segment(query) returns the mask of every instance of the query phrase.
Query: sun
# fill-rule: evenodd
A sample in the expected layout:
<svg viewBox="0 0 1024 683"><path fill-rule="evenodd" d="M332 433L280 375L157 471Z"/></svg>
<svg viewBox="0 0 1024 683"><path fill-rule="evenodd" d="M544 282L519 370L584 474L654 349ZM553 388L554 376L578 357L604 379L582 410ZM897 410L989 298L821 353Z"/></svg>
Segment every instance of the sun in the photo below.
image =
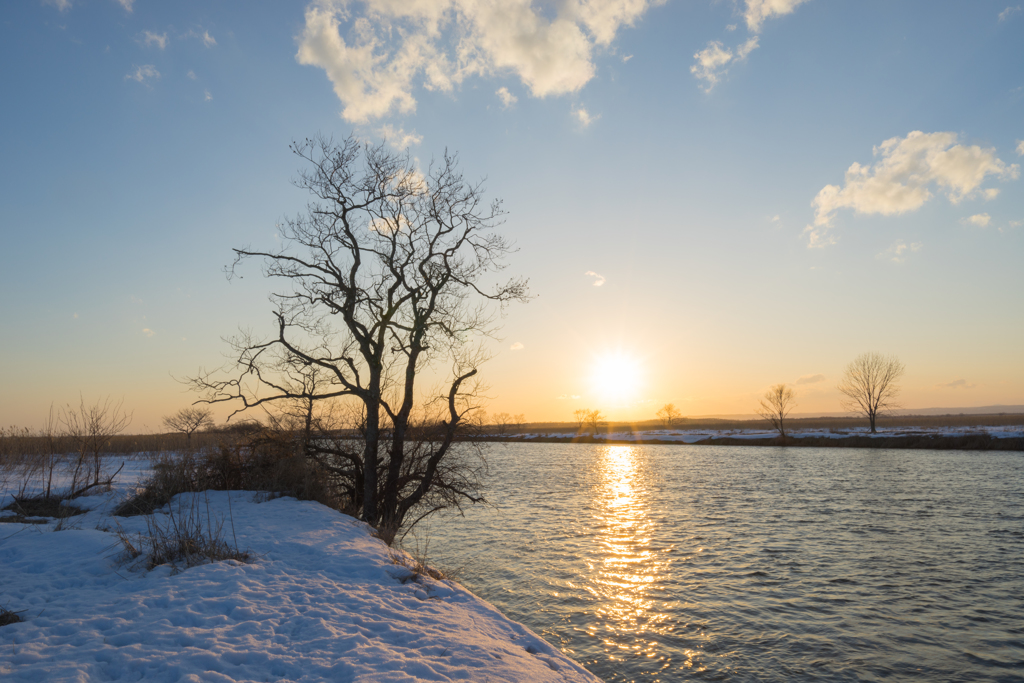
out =
<svg viewBox="0 0 1024 683"><path fill-rule="evenodd" d="M624 352L616 351L599 356L595 361L592 372L591 383L594 391L600 399L620 403L630 401L638 395L642 380L642 373L639 361L634 357Z"/></svg>

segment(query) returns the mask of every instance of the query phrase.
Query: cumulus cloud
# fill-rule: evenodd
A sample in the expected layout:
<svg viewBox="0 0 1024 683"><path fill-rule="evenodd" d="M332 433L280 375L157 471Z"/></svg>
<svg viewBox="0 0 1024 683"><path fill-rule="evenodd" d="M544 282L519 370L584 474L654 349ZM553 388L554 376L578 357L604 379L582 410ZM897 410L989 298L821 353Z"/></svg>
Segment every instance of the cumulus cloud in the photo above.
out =
<svg viewBox="0 0 1024 683"><path fill-rule="evenodd" d="M135 70L125 75L125 80L133 80L140 83L146 83L148 79L158 79L160 75L159 71L152 65L143 65L141 66L135 66Z"/></svg>
<svg viewBox="0 0 1024 683"><path fill-rule="evenodd" d="M525 348L524 344L520 342L515 342L510 346L510 350L513 351L517 351L521 350Z"/></svg>
<svg viewBox="0 0 1024 683"><path fill-rule="evenodd" d="M53 6L59 10L57 11L64 12L72 8L72 4L70 0L44 0L44 4L48 4Z"/></svg>
<svg viewBox="0 0 1024 683"><path fill-rule="evenodd" d="M962 220L961 222L966 225L971 225L977 227L983 228L988 226L991 220L991 216L987 213L979 213L981 214L976 214Z"/></svg>
<svg viewBox="0 0 1024 683"><path fill-rule="evenodd" d="M133 8L134 0L114 0L123 7L123 9L129 13L133 12Z"/></svg>
<svg viewBox="0 0 1024 683"><path fill-rule="evenodd" d="M213 99L212 95L208 89L204 89L204 101L210 101Z"/></svg>
<svg viewBox="0 0 1024 683"><path fill-rule="evenodd" d="M593 271L587 271L584 275L595 278L595 281L593 282L593 286L598 287L602 286L607 281L605 277Z"/></svg>
<svg viewBox="0 0 1024 683"><path fill-rule="evenodd" d="M770 223L777 223L781 221L781 216L777 214L772 217L769 220Z"/></svg>
<svg viewBox="0 0 1024 683"><path fill-rule="evenodd" d="M343 107L341 116L352 123L361 123L396 112L409 113L415 111L414 84L433 90L450 91L472 75L515 74L535 98L577 92L594 76L593 49L609 45L621 27L630 26L652 6L663 0L565 0L551 13L548 6L536 8L531 0L364 0L360 2L318 0L307 7L296 59L299 63L319 67L325 71Z"/></svg>
<svg viewBox="0 0 1024 683"><path fill-rule="evenodd" d="M941 388L960 389L958 388L969 389L973 388L977 385L973 384L969 384L965 379L958 379L951 382L943 384L936 385Z"/></svg>
<svg viewBox="0 0 1024 683"><path fill-rule="evenodd" d="M998 20L1001 22L1005 21L1011 17L1012 15L1021 11L1021 6L1020 5L1016 6L1007 6L998 16Z"/></svg>
<svg viewBox="0 0 1024 683"><path fill-rule="evenodd" d="M822 374L814 374L812 375L806 375L799 377L795 384L798 385L802 385L818 383L823 381L827 378Z"/></svg>
<svg viewBox="0 0 1024 683"><path fill-rule="evenodd" d="M992 200L998 197L1001 191L997 188L988 188L983 191L983 195L986 201Z"/></svg>
<svg viewBox="0 0 1024 683"><path fill-rule="evenodd" d="M189 79L194 80L198 79L196 75L193 70L189 70L186 75Z"/></svg>
<svg viewBox="0 0 1024 683"><path fill-rule="evenodd" d="M156 45L161 50L165 49L168 41L168 37L166 32L162 34L158 34L148 31L144 31L141 41L146 46Z"/></svg>
<svg viewBox="0 0 1024 683"><path fill-rule="evenodd" d="M518 101L518 98L509 91L508 88L503 86L496 91L496 94L502 102L504 108L508 108L513 105Z"/></svg>
<svg viewBox="0 0 1024 683"><path fill-rule="evenodd" d="M1019 140L1016 149L1017 154L1020 156L1024 156L1024 140Z"/></svg>
<svg viewBox="0 0 1024 683"><path fill-rule="evenodd" d="M396 128L390 124L386 124L377 130L378 135L387 140L394 149L402 151L422 143L423 137L414 131L408 132L401 128Z"/></svg>
<svg viewBox="0 0 1024 683"><path fill-rule="evenodd" d="M711 41L705 49L694 54L695 64L691 66L691 71L699 80L703 81L702 88L708 93L728 74L728 66L732 63L745 60L750 53L758 47L758 36L755 35L738 47L734 53L732 49L726 47L719 41Z"/></svg>
<svg viewBox="0 0 1024 683"><path fill-rule="evenodd" d="M579 107L581 108L576 108L571 112L583 128L587 128L601 116L592 116L585 108Z"/></svg>
<svg viewBox="0 0 1024 683"><path fill-rule="evenodd" d="M765 20L790 14L800 5L810 0L745 0L746 7L744 15L748 30L752 33L759 33Z"/></svg>
<svg viewBox="0 0 1024 683"><path fill-rule="evenodd" d="M887 249L880 253L875 257L882 260L887 260L899 264L904 262L910 253L919 251L923 248L923 244L919 242L908 244L902 240L897 240Z"/></svg>
<svg viewBox="0 0 1024 683"><path fill-rule="evenodd" d="M984 149L979 146L958 144L956 134L949 132L925 133L915 130L903 138L893 137L873 149L878 161L872 165L863 166L855 161L846 172L844 186L826 185L811 202L815 209L814 224L804 231L811 233L811 239L824 240L826 230L832 227L836 212L842 209L853 209L856 213L894 215L916 210L933 196L932 189L942 191L953 204L975 195L987 177L1016 178L1019 174L1019 165L1008 165L998 158L994 149Z"/></svg>
<svg viewBox="0 0 1024 683"><path fill-rule="evenodd" d="M143 328L142 331L143 334L148 337L152 337L156 334L155 333L154 331L148 328Z"/></svg>

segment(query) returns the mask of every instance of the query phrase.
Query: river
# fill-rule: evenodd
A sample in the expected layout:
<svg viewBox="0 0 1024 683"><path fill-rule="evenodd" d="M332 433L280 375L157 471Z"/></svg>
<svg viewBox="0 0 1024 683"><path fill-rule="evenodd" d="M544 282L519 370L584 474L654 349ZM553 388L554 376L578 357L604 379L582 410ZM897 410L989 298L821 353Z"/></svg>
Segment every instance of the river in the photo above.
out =
<svg viewBox="0 0 1024 683"><path fill-rule="evenodd" d="M526 624L606 681L892 681L1024 681L1024 453L992 452L730 447L658 445L511 444L489 447L488 506L473 506L464 517L447 516L426 522L405 542L442 568L461 568L459 580L512 618Z"/></svg>

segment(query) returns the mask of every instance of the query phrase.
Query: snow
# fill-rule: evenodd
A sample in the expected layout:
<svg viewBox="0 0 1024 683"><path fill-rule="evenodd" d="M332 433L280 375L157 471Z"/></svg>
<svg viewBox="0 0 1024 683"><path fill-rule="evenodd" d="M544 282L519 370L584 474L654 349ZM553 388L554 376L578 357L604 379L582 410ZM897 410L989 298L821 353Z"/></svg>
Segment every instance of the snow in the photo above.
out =
<svg viewBox="0 0 1024 683"><path fill-rule="evenodd" d="M876 434L872 434L868 427L847 428L839 430L827 429L804 429L793 431L787 429L787 436L794 438L825 438L840 439L853 436L879 438L886 438L898 436L936 436L951 437L986 434L994 438L1024 438L1024 425L1005 426L933 427L879 427ZM718 438L745 439L770 439L779 435L775 429L700 430L647 430L612 432L601 432L595 437L599 440L620 441L657 441L679 443L691 443ZM578 435L570 433L530 433L522 435L523 440L538 438L562 438L570 440Z"/></svg>
<svg viewBox="0 0 1024 683"><path fill-rule="evenodd" d="M63 525L0 524L0 607L20 612L23 622L0 627L0 679L7 681L356 681L402 683L420 681L595 681L599 680L521 624L512 621L456 583L413 573L410 558L374 537L367 525L315 503L283 498L268 500L251 492L211 492L178 496L170 505L179 513L194 509L215 526L222 524L222 537L252 554L248 563L229 560L176 569L166 564L146 571L144 557L128 560L115 533L117 523L131 536L147 532L146 517L114 518L109 512L126 493L124 488L74 501L88 513L65 520ZM168 524L167 506L153 515L150 523Z"/></svg>

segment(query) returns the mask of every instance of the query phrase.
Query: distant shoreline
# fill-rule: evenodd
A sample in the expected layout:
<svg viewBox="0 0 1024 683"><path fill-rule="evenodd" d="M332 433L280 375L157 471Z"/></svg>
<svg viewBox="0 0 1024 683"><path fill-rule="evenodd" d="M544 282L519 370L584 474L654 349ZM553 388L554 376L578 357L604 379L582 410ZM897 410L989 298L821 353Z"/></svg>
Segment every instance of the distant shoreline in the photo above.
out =
<svg viewBox="0 0 1024 683"><path fill-rule="evenodd" d="M784 447L899 449L1001 451L1024 451L1024 436L994 437L987 433L961 435L882 435L870 436L854 435L832 436L796 436L760 438L739 438L723 435L711 435L706 438L692 441L662 439L639 434L632 438L606 438L589 435L557 436L538 435L492 436L481 437L477 440L489 442L524 443L566 443L624 445L686 445L709 446Z"/></svg>

